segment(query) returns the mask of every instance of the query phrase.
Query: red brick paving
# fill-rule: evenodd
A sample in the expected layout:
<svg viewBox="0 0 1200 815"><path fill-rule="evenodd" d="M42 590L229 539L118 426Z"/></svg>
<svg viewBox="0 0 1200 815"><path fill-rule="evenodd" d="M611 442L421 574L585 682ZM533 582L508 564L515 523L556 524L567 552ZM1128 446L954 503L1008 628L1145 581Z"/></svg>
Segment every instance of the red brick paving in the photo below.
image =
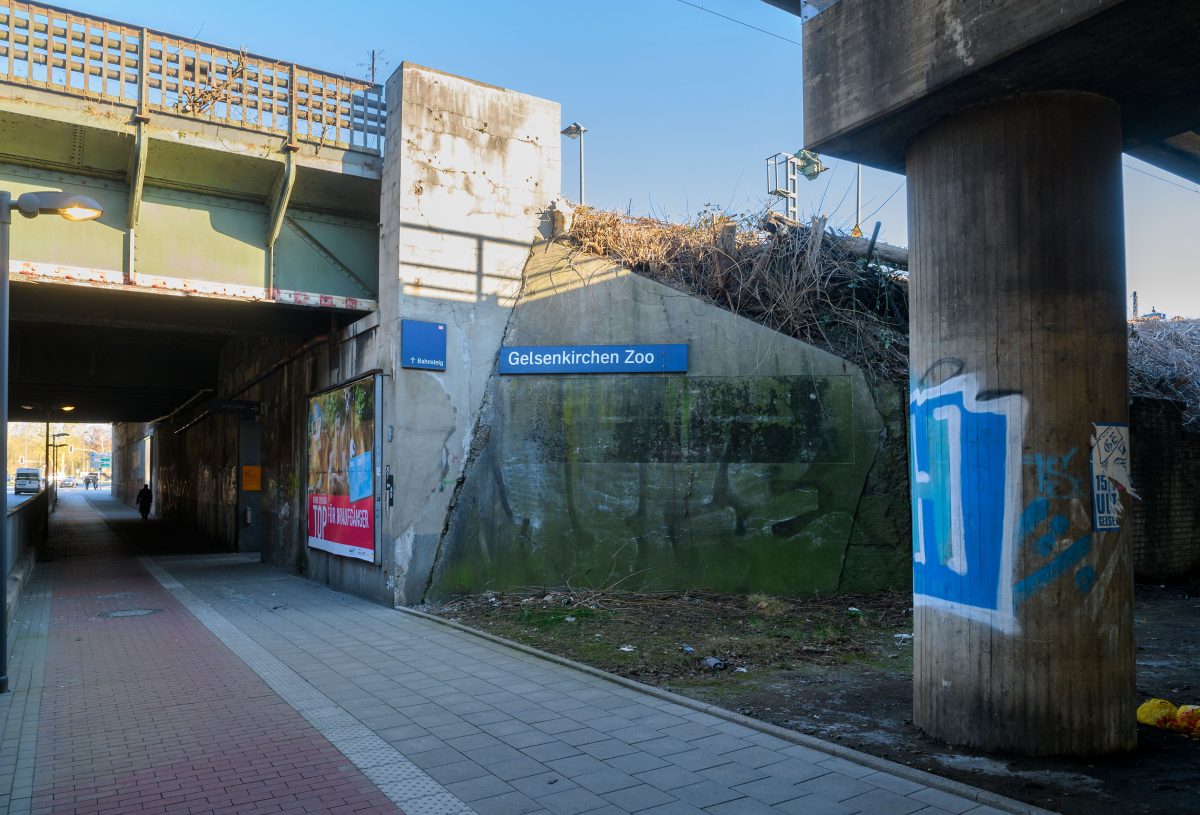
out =
<svg viewBox="0 0 1200 815"><path fill-rule="evenodd" d="M53 592L34 778L32 814L107 815L121 813L223 813L369 815L401 812L362 773L179 604L132 558L95 550L51 564ZM133 609L157 609L148 616L105 618L102 613Z"/></svg>

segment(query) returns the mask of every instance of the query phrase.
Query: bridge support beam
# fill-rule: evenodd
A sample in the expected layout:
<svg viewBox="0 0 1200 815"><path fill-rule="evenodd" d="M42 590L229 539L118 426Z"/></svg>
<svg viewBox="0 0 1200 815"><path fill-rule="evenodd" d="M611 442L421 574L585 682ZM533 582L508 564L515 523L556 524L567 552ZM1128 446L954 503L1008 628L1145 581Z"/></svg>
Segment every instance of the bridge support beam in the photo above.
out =
<svg viewBox="0 0 1200 815"><path fill-rule="evenodd" d="M1125 296L1120 109L1107 98L1080 92L1044 92L959 112L919 134L907 152L911 254L911 354L915 628L914 723L946 742L1035 754L1093 754L1135 747L1131 558L1126 530L1102 531L1120 520L1105 504L1115 483L1129 480L1119 461L1127 412ZM1098 437L1104 464L1094 472L1093 447Z"/></svg>
<svg viewBox="0 0 1200 815"><path fill-rule="evenodd" d="M148 115L140 111L134 117L134 137L126 175L129 188L127 228L126 239L126 257L125 278L126 282L134 282L136 278L136 235L144 189L149 146L149 136L147 132Z"/></svg>
<svg viewBox="0 0 1200 815"><path fill-rule="evenodd" d="M275 246L285 221L297 173L296 154L297 149L293 142L283 147L284 162L280 170L269 197L268 229L265 242L267 266L267 278L265 287L270 296L274 297L275 285Z"/></svg>

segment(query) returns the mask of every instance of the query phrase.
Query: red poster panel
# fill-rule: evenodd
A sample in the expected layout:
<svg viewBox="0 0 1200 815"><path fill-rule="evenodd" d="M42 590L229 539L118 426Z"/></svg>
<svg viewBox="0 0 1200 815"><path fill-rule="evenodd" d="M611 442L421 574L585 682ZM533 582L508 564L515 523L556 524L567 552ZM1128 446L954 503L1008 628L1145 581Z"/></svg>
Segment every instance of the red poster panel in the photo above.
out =
<svg viewBox="0 0 1200 815"><path fill-rule="evenodd" d="M375 382L373 376L309 398L309 408L307 517L309 546L338 555L374 562L376 558L374 459L375 451Z"/></svg>
<svg viewBox="0 0 1200 815"><path fill-rule="evenodd" d="M336 554L368 560L374 560L373 497L368 497L352 503L347 495L330 495L310 494L308 498L308 515L309 545Z"/></svg>

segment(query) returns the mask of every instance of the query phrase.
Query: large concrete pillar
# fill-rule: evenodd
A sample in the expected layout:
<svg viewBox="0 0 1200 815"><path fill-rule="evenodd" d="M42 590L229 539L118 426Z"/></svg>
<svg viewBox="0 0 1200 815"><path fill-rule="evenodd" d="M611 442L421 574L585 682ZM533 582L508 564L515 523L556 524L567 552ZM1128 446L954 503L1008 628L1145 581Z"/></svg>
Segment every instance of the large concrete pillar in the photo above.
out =
<svg viewBox="0 0 1200 815"><path fill-rule="evenodd" d="M958 113L918 135L907 153L911 255L911 380L915 635L914 722L946 742L1038 754L1093 754L1135 747L1131 556L1116 497L1128 513L1126 336L1120 118L1117 104L1101 96L1076 92L1036 93Z"/></svg>

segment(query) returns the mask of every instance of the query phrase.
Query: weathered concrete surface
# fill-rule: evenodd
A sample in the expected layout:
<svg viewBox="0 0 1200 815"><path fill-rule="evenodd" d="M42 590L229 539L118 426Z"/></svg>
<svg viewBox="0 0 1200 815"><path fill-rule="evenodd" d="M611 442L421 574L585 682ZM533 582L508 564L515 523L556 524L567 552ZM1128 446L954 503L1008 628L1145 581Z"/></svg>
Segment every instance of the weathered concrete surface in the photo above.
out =
<svg viewBox="0 0 1200 815"><path fill-rule="evenodd" d="M880 449L897 430L903 459L902 415L894 392L887 406L891 421L886 428L864 374L846 361L596 258L550 244L536 248L526 269L526 286L504 340L507 345L598 344L688 342L690 371L685 375L493 377L475 443L475 454L450 514L441 553L427 599L460 592L538 585L606 586L619 583L625 589L703 588L726 591L831 592L850 585L860 590L907 583L906 495L877 490L867 499L863 491ZM847 574L866 561L873 563L859 574Z"/></svg>
<svg viewBox="0 0 1200 815"><path fill-rule="evenodd" d="M1200 37L1200 4L1158 0L1060 0L1048 3L1010 2L964 3L959 0L840 0L804 25L804 145L812 150L904 173L906 148L918 132L956 111L1021 93L1043 90L1083 90L1106 96L1120 103L1124 149L1193 178L1200 176L1200 142L1175 136L1200 129L1200 92L1193 78L1200 73L1200 52L1193 45Z"/></svg>
<svg viewBox="0 0 1200 815"><path fill-rule="evenodd" d="M1110 100L1093 94L1060 92L1033 94L960 113L923 133L908 153L911 251L910 328L914 534L914 723L946 742L1038 754L1092 754L1132 749L1136 744L1131 554L1128 511L1094 509L1108 493L1108 478L1128 489L1128 472L1094 465L1093 446L1114 463L1128 456L1128 437L1116 437L1114 426L1127 426L1127 340L1119 108Z"/></svg>
<svg viewBox="0 0 1200 815"><path fill-rule="evenodd" d="M377 319L372 315L319 343L309 342L311 350L299 352L297 341L286 348L276 347L270 356L251 348L244 363L229 365L236 374L227 379L226 391L235 398L262 400L262 491L260 496L263 528L259 530L263 561L307 576L328 586L385 604L391 604L380 565L337 556L307 547L307 460L308 394L352 380L378 368L379 346ZM267 365L289 357L291 361L275 373L247 387Z"/></svg>
<svg viewBox="0 0 1200 815"><path fill-rule="evenodd" d="M385 438L383 459L395 473L395 504L385 511L383 542L387 576L397 604L416 602L423 595L443 530L447 506L471 444L475 421L504 331L521 287L522 270L546 209L559 190L560 110L556 103L405 63L388 80L388 150L384 165L380 262L380 330L389 340L381 345L380 365L388 374L383 387ZM398 340L402 318L446 323L448 368L444 373L403 369Z"/></svg>

